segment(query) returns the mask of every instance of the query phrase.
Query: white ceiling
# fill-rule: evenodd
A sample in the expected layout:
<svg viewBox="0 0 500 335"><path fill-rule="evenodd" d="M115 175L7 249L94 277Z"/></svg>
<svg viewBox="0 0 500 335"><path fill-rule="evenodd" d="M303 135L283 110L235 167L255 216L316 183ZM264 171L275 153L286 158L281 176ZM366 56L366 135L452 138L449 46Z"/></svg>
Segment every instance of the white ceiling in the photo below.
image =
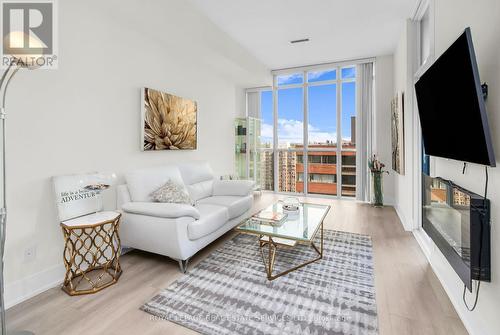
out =
<svg viewBox="0 0 500 335"><path fill-rule="evenodd" d="M242 0L190 0L199 9L224 31L252 53L270 69L275 69L384 55L393 53L404 26L405 19L410 17L416 5L416 0ZM289 41L302 38L310 38L310 42L294 44Z"/></svg>

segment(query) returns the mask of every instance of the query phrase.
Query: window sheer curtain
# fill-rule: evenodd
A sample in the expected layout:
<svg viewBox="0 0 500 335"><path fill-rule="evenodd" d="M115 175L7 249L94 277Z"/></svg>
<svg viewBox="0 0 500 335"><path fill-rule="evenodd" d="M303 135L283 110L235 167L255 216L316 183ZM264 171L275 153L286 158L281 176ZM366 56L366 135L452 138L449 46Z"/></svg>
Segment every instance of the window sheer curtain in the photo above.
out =
<svg viewBox="0 0 500 335"><path fill-rule="evenodd" d="M358 181L356 191L356 200L366 202L370 201L370 194L371 190L370 183L370 172L368 168L368 160L372 153L372 134L373 114L374 102L373 98L374 84L374 62L370 62L357 65L358 101L358 115L357 119L360 121L356 123L357 143L357 170L356 177Z"/></svg>

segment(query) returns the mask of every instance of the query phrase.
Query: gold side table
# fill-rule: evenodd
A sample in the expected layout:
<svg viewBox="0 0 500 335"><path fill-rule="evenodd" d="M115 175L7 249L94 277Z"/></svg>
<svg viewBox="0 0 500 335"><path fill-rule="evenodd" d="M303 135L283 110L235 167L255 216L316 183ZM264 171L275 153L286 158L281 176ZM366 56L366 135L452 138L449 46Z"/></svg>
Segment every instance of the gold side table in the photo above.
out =
<svg viewBox="0 0 500 335"><path fill-rule="evenodd" d="M104 211L61 222L65 243L63 256L66 272L62 288L68 295L79 295L97 292L117 282L122 272L119 261L121 246L118 230L121 214L113 211Z"/></svg>

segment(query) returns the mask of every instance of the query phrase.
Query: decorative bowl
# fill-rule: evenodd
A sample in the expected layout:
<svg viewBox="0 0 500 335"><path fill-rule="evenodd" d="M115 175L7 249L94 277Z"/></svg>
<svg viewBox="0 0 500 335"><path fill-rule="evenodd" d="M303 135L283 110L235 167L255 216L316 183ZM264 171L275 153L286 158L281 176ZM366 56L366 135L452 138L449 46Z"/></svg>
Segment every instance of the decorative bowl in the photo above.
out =
<svg viewBox="0 0 500 335"><path fill-rule="evenodd" d="M300 205L301 205L299 200L297 199L299 198L292 197L288 197L283 200L283 206L282 204L283 212L286 213L292 214L300 212L299 211Z"/></svg>

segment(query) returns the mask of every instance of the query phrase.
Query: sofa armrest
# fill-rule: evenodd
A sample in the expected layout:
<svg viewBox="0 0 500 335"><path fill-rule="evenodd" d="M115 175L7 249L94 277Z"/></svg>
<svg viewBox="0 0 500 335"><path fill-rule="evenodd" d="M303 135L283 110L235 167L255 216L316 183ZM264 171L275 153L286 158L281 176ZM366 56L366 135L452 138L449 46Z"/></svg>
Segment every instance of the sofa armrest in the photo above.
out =
<svg viewBox="0 0 500 335"><path fill-rule="evenodd" d="M250 180L215 180L213 186L213 196L246 196L252 193L255 182Z"/></svg>
<svg viewBox="0 0 500 335"><path fill-rule="evenodd" d="M122 210L127 213L137 214L156 217L166 218L170 218L191 217L197 220L200 216L199 210L190 205L186 204L165 203L151 202L129 202L122 205Z"/></svg>

